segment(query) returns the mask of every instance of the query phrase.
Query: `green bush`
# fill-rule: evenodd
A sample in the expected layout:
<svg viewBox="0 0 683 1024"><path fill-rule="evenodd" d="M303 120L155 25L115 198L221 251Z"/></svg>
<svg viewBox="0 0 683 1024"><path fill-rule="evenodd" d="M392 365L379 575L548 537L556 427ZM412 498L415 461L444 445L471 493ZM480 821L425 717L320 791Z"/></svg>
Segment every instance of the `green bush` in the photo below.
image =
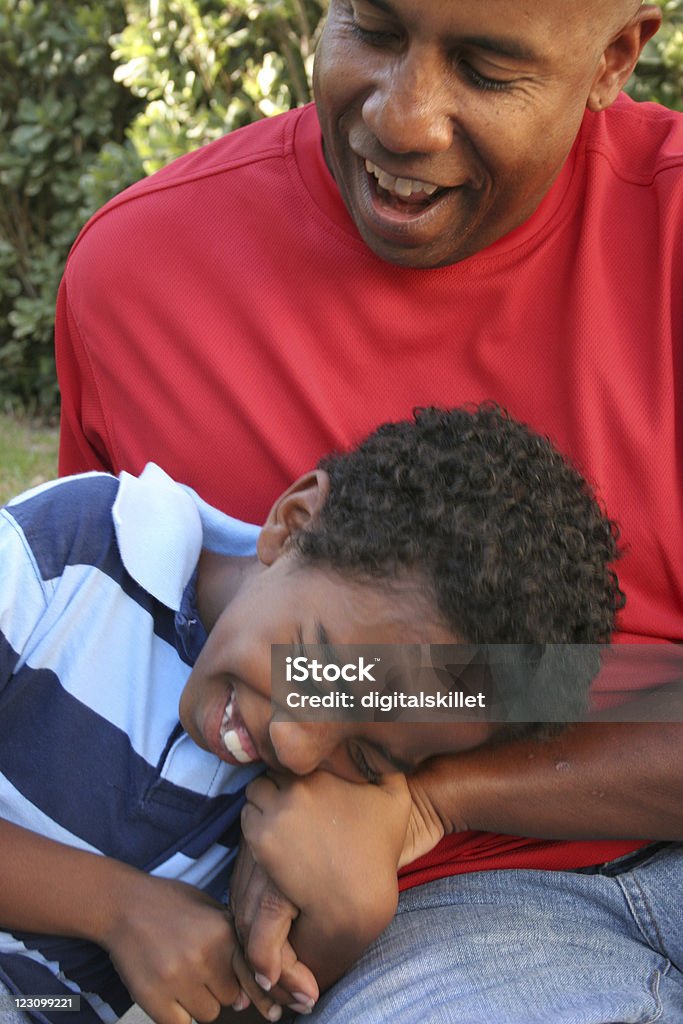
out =
<svg viewBox="0 0 683 1024"><path fill-rule="evenodd" d="M57 395L52 351L55 295L66 254L84 220L106 199L142 174L140 161L124 133L140 104L125 88L113 82L108 37L126 21L122 2L106 0L90 7L61 0L0 0L0 392L5 406L16 402L46 413L55 408Z"/></svg>
<svg viewBox="0 0 683 1024"><path fill-rule="evenodd" d="M68 250L87 217L116 192L176 157L246 123L306 102L310 97L311 60L328 0L95 0L87 5L68 0L0 0L0 399L0 406L21 405L48 415L57 405L53 355L54 300ZM638 99L655 99L683 111L683 0L658 0L665 14L665 28L649 46L628 91Z"/></svg>
<svg viewBox="0 0 683 1024"><path fill-rule="evenodd" d="M627 87L627 91L638 101L656 101L674 109L683 111L683 0L656 0L664 15L664 22L661 30L646 46L641 57L636 74L632 78Z"/></svg>
<svg viewBox="0 0 683 1024"><path fill-rule="evenodd" d="M245 124L309 101L313 51L326 3L321 0L180 0L127 0L128 26L111 40L118 66L113 77L146 103L131 125L129 134L148 174L180 155Z"/></svg>

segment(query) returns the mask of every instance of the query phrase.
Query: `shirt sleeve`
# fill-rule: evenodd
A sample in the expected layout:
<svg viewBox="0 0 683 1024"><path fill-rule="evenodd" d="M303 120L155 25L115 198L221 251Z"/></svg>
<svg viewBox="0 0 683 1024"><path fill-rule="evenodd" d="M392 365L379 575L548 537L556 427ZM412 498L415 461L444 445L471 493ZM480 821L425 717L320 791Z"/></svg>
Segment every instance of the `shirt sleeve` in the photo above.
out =
<svg viewBox="0 0 683 1024"><path fill-rule="evenodd" d="M23 533L8 510L0 510L0 565L2 569L0 581L0 695L5 691L19 663L25 658L32 637L45 612L49 602L49 585L42 580Z"/></svg>

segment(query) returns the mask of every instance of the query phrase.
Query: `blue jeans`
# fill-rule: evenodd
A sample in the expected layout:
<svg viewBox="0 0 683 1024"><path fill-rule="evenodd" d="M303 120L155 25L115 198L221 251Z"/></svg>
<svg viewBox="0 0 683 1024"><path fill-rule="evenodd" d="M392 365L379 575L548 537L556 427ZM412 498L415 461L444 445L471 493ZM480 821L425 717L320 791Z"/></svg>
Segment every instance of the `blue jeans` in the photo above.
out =
<svg viewBox="0 0 683 1024"><path fill-rule="evenodd" d="M407 891L401 897L397 917L350 972L321 1001L312 1015L298 1020L318 1024L599 1024L683 1024L683 844L667 844L621 858L595 873L518 870L475 873L450 877Z"/></svg>

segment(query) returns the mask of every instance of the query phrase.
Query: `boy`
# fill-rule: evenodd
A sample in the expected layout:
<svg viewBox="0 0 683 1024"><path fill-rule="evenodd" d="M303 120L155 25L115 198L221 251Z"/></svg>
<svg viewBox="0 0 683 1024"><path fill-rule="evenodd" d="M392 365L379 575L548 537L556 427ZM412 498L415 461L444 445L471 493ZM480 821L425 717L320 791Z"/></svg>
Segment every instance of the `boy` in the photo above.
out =
<svg viewBox="0 0 683 1024"><path fill-rule="evenodd" d="M0 515L0 557L3 566L0 629L0 864L4 884L0 898L0 980L13 994L81 995L79 1022L115 1021L134 998L160 1024L212 1019L246 990L265 1014L272 1005L242 971L229 918L219 902L224 869L237 847L244 785L265 765L301 775L321 767L343 778L366 782L434 755L486 743L497 731L490 722L440 724L437 728L361 722L298 724L271 720L270 648L273 643L451 643L596 644L608 641L622 596L610 564L616 555L615 531L581 478L547 443L491 406L472 411L420 410L412 421L382 426L353 452L328 458L279 497L261 531L215 511L152 465L138 478L90 474L48 484L14 500ZM587 689L594 666L578 662L573 684L561 697L570 713ZM28 1007L36 1020L63 1020L45 1008ZM304 969L295 964L285 983L293 993Z"/></svg>

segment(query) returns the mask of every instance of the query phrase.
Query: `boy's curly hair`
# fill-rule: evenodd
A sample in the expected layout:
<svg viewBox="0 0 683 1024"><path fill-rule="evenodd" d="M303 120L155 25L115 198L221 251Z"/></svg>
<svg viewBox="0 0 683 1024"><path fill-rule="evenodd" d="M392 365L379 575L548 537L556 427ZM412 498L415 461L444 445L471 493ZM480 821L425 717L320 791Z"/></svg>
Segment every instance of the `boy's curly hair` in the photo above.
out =
<svg viewBox="0 0 683 1024"><path fill-rule="evenodd" d="M611 564L617 555L617 528L602 511L588 483L551 444L492 404L449 410L427 408L414 410L414 420L383 424L354 450L325 457L319 464L330 476L330 496L315 521L294 538L299 552L310 562L322 561L339 570L387 578L415 569L424 575L446 625L468 643L603 643L609 640L616 612L625 602Z"/></svg>
<svg viewBox="0 0 683 1024"><path fill-rule="evenodd" d="M388 580L414 570L421 573L447 627L464 642L485 645L507 644L530 645L517 685L510 674L505 687L518 692L519 680L535 719L570 720L584 711L589 684L599 667L597 648L553 645L596 645L608 642L624 598L611 564L617 556L618 529L602 510L591 489L579 472L544 439L490 403L477 407L415 409L413 420L382 425L353 451L326 457L318 464L330 475L330 496L315 520L292 539L296 548L308 562L322 562L339 571ZM538 644L549 645L539 671ZM529 726L508 729L506 734L529 732ZM547 712L550 692L555 702Z"/></svg>

